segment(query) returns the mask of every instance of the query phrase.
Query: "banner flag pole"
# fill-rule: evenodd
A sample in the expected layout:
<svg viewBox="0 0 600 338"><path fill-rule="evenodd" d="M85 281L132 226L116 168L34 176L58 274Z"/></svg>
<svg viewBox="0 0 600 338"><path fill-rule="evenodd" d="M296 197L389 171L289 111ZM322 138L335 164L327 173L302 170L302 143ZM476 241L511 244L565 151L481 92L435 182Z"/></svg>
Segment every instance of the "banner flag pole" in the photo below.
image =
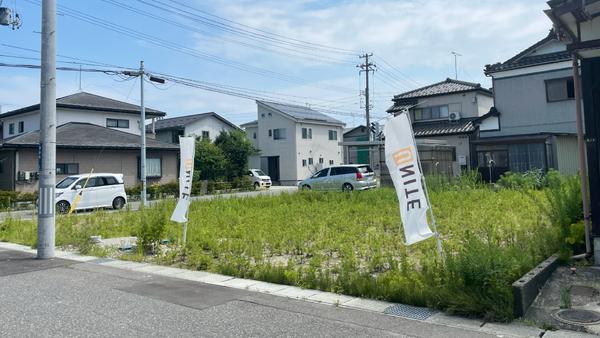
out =
<svg viewBox="0 0 600 338"><path fill-rule="evenodd" d="M438 251L442 260L445 261L444 254L442 246L439 232L437 228L436 218L435 217L432 210L432 206L430 202L429 193L427 188L425 176L422 174L421 178L424 189L424 193L429 207L429 213L432 221L432 225L434 232L436 240L437 246ZM423 173L420 157L419 153L417 149L416 153L419 170ZM414 136L414 131L411 122L410 125L411 135L416 148L416 140ZM408 110L404 110L402 114L405 114L410 118Z"/></svg>

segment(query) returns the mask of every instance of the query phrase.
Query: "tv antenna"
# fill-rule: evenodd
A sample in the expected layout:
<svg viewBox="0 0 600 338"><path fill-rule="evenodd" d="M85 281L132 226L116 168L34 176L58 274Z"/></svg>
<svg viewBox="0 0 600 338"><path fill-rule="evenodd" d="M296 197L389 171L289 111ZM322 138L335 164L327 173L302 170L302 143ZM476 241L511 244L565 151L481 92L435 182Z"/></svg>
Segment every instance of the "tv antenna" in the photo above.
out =
<svg viewBox="0 0 600 338"><path fill-rule="evenodd" d="M3 0L0 0L0 26L11 26L12 30L15 30L20 28L22 24L20 16L16 9L16 1L13 9L6 7L2 7Z"/></svg>
<svg viewBox="0 0 600 338"><path fill-rule="evenodd" d="M462 56L464 56L454 51L450 51L452 52L450 53L454 55L454 61L455 75L455 79L458 80L457 69L457 57Z"/></svg>

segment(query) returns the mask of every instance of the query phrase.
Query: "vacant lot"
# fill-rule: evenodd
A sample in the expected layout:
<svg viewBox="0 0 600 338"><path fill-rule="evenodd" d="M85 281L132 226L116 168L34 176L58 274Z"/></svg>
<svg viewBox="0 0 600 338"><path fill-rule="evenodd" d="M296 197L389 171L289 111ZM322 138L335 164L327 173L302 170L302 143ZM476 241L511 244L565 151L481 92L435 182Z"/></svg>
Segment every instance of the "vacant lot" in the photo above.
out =
<svg viewBox="0 0 600 338"><path fill-rule="evenodd" d="M409 247L404 245L397 200L393 189L380 189L366 192L338 193L303 192L289 195L196 202L191 205L187 248L178 247L182 226L168 221L175 202L167 202L142 212L96 213L84 216L59 218L57 226L57 245L71 245L86 253L105 255L120 255L93 247L88 240L90 235L100 235L104 238L122 236L138 236L145 247L152 247L156 239L169 238L170 244L161 246L156 255L121 254L129 259L144 260L231 275L386 300L438 308L453 312L482 316L496 320L512 319L512 304L511 283L542 260L559 249L560 230L546 213L549 204L544 191L491 190L486 188L461 189L457 188L431 192L431 198L446 256L445 263L438 256L433 238ZM30 221L6 220L0 227L0 239L32 245L35 241L35 223Z"/></svg>

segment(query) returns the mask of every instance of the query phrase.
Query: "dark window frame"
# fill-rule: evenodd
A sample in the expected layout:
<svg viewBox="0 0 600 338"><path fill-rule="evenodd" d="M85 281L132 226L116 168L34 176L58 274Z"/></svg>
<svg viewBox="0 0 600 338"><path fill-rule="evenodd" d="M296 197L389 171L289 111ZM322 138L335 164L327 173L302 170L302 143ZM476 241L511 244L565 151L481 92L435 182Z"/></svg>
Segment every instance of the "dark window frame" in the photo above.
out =
<svg viewBox="0 0 600 338"><path fill-rule="evenodd" d="M331 141L337 141L338 139L338 135L337 130L328 130L328 139Z"/></svg>
<svg viewBox="0 0 600 338"><path fill-rule="evenodd" d="M14 135L15 133L15 128L14 123L10 123L9 126L9 135Z"/></svg>
<svg viewBox="0 0 600 338"><path fill-rule="evenodd" d="M564 77L549 79L544 80L546 98L546 102L548 103L561 102L566 101L575 100L574 89L574 81L572 76L566 76L568 77ZM566 80L566 89L567 97L565 98L551 100L548 93L548 83L551 82L564 81L562 80ZM569 97L569 94L572 94L572 97ZM571 88L568 87L571 86Z"/></svg>
<svg viewBox="0 0 600 338"><path fill-rule="evenodd" d="M162 156L147 156L146 160L155 159L159 159L160 161L160 175L158 176L152 175L148 175L148 173L146 173L146 178L157 179L162 178L164 173L164 168L163 170L164 162ZM137 160L137 175L138 179L141 179L141 167L140 158L138 155Z"/></svg>
<svg viewBox="0 0 600 338"><path fill-rule="evenodd" d="M277 129L273 129L273 139L276 140L286 140L287 138L287 133L286 128L275 128Z"/></svg>
<svg viewBox="0 0 600 338"><path fill-rule="evenodd" d="M78 175L79 173L79 163L56 163L56 174L61 175ZM72 169L75 167L77 168L74 170L69 170ZM60 174L59 170L61 170Z"/></svg>
<svg viewBox="0 0 600 338"><path fill-rule="evenodd" d="M19 133L23 133L24 131L24 121L19 121L18 124L18 131Z"/></svg>
<svg viewBox="0 0 600 338"><path fill-rule="evenodd" d="M208 139L206 140L210 139L210 132L206 130L202 130L201 132L202 136L202 139Z"/></svg>
<svg viewBox="0 0 600 338"><path fill-rule="evenodd" d="M108 128L112 128L129 129L130 127L130 121L127 119L123 119L107 118L106 121L106 127Z"/></svg>
<svg viewBox="0 0 600 338"><path fill-rule="evenodd" d="M427 107L423 107L411 109L410 113L412 118L414 122L421 121L432 121L447 120L449 116L450 112L449 103L444 105L439 105ZM445 108L447 116L442 116L442 108ZM417 118L417 111L421 112L419 118ZM429 117L425 119L426 111ZM434 114L438 116L434 118Z"/></svg>

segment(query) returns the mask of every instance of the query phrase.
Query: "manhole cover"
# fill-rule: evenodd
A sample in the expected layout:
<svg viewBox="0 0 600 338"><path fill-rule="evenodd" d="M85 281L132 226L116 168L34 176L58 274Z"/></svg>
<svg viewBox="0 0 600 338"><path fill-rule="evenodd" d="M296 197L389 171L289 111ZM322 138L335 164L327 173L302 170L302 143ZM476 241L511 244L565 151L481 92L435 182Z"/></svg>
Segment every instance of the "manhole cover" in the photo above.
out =
<svg viewBox="0 0 600 338"><path fill-rule="evenodd" d="M562 310L556 313L556 317L560 320L572 323L581 324L592 324L600 322L600 313L595 311L578 309L569 309L565 310Z"/></svg>
<svg viewBox="0 0 600 338"><path fill-rule="evenodd" d="M435 312L427 308L413 306L402 304L396 304L385 309L384 312L386 314L407 318L420 320L424 320L435 314Z"/></svg>

